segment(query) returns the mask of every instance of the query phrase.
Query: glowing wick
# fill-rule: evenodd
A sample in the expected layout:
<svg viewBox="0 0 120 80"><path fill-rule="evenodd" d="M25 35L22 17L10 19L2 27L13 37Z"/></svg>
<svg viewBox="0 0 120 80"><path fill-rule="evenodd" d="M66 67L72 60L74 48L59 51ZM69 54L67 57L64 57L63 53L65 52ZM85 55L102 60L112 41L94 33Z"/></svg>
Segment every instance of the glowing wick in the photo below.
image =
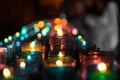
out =
<svg viewBox="0 0 120 80"><path fill-rule="evenodd" d="M25 62L20 62L20 68L23 69L26 67L26 66Z"/></svg>
<svg viewBox="0 0 120 80"><path fill-rule="evenodd" d="M57 66L62 66L63 62L61 60L57 60L56 63Z"/></svg>
<svg viewBox="0 0 120 80"><path fill-rule="evenodd" d="M105 63L100 63L100 65L99 63L97 67L100 72L103 72L107 70L107 67Z"/></svg>
<svg viewBox="0 0 120 80"><path fill-rule="evenodd" d="M3 75L6 79L11 78L11 72L8 68L4 68L3 73Z"/></svg>

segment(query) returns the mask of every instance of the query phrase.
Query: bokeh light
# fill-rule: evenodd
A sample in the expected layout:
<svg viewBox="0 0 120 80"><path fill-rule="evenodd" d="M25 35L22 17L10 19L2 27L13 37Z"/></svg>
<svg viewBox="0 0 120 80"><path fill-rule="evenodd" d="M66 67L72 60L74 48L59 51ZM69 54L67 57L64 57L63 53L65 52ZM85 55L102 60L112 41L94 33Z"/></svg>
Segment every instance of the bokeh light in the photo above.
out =
<svg viewBox="0 0 120 80"><path fill-rule="evenodd" d="M12 36L8 36L8 40L12 41L10 40L12 40Z"/></svg>
<svg viewBox="0 0 120 80"><path fill-rule="evenodd" d="M44 28L45 24L44 21L39 21L38 24L39 29L40 28Z"/></svg>
<svg viewBox="0 0 120 80"><path fill-rule="evenodd" d="M107 65L104 63L102 62L97 65L97 69L101 72L103 72L107 70Z"/></svg>
<svg viewBox="0 0 120 80"><path fill-rule="evenodd" d="M7 79L11 77L11 72L8 68L4 68L3 71L3 76Z"/></svg>
<svg viewBox="0 0 120 80"><path fill-rule="evenodd" d="M21 45L20 41L16 41L16 46L20 47L19 46Z"/></svg>
<svg viewBox="0 0 120 80"><path fill-rule="evenodd" d="M77 28L73 28L72 30L72 34L75 35L79 34L78 33L78 32Z"/></svg>
<svg viewBox="0 0 120 80"><path fill-rule="evenodd" d="M61 23L61 19L59 18L55 18L54 23L56 24L60 24Z"/></svg>
<svg viewBox="0 0 120 80"><path fill-rule="evenodd" d="M20 35L19 31L18 33L17 31L15 35L17 36L15 37L17 37L21 36Z"/></svg>

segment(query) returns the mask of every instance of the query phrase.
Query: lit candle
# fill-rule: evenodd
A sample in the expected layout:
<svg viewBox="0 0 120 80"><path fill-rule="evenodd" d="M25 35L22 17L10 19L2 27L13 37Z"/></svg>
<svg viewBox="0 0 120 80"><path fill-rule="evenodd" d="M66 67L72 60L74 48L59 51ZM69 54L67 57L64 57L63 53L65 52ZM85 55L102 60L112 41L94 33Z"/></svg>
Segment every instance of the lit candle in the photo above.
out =
<svg viewBox="0 0 120 80"><path fill-rule="evenodd" d="M101 72L103 72L107 71L107 65L104 63L102 62L97 65L97 69Z"/></svg>
<svg viewBox="0 0 120 80"><path fill-rule="evenodd" d="M81 61L80 59L82 67L81 68L81 74L80 74L82 79L86 79L85 80L87 79L94 80L116 80L116 77L113 75L115 75L112 70L113 65L112 61L113 63L112 59L113 61L113 57L112 53L108 52L98 51L92 51L87 54L83 54L79 57L81 57ZM111 78L108 77L112 76L111 77Z"/></svg>
<svg viewBox="0 0 120 80"><path fill-rule="evenodd" d="M13 72L13 68L4 68L3 70L3 74L4 78L1 80L18 80L15 76L14 78Z"/></svg>
<svg viewBox="0 0 120 80"><path fill-rule="evenodd" d="M24 58L21 58L17 60L17 66L14 71L15 75L15 77L16 75L18 79L21 80L28 80L28 70L26 66L26 62Z"/></svg>
<svg viewBox="0 0 120 80"><path fill-rule="evenodd" d="M12 78L11 72L8 68L4 68L3 73L4 78L9 79L7 78Z"/></svg>
<svg viewBox="0 0 120 80"><path fill-rule="evenodd" d="M59 29L57 32L57 36L63 36L64 34L65 33L61 30L63 29Z"/></svg>
<svg viewBox="0 0 120 80"><path fill-rule="evenodd" d="M64 63L60 60L57 60L56 63L57 66L62 66L63 64Z"/></svg>
<svg viewBox="0 0 120 80"><path fill-rule="evenodd" d="M20 67L21 69L25 69L26 65L26 63L24 62L20 62Z"/></svg>
<svg viewBox="0 0 120 80"><path fill-rule="evenodd" d="M52 57L54 58L50 58L50 59L45 61L44 66L45 74L48 79L51 78L49 79L55 80L59 80L57 79L62 80L75 80L76 74L75 67L76 61L73 59L69 57L65 57L61 58L57 57Z"/></svg>

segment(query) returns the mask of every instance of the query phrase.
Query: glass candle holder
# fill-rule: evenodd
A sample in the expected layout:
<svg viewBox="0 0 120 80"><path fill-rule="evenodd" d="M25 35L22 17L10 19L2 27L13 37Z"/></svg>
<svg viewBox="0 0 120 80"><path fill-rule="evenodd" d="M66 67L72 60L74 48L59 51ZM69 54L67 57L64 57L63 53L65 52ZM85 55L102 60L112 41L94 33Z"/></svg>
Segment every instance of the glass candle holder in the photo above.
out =
<svg viewBox="0 0 120 80"><path fill-rule="evenodd" d="M24 58L19 58L21 59L17 59L17 64L14 71L15 77L16 75L19 79L20 80L29 80L29 77L28 73L29 75L27 67L27 63Z"/></svg>
<svg viewBox="0 0 120 80"><path fill-rule="evenodd" d="M26 43L23 45L22 46L22 55L24 59L25 59L27 64L27 68L30 74L32 74L39 71L39 68L42 67L42 56L43 48L42 43L36 40L34 40L34 41Z"/></svg>
<svg viewBox="0 0 120 80"><path fill-rule="evenodd" d="M54 80L59 80L57 79L62 80L76 80L76 68L75 70L76 64L76 60L73 59L69 57L57 58L59 57L55 57L51 58L45 61L44 66L44 75L46 75L42 77L46 80L51 80L49 79Z"/></svg>
<svg viewBox="0 0 120 80"><path fill-rule="evenodd" d="M95 77L91 77L91 74L96 73L101 73L99 74L103 73L108 75L103 77L105 78L102 80L108 79L108 76L113 75L110 77L112 77L113 80L115 78L113 77L112 76L115 75L111 73L113 72L111 72L113 68L113 62L114 54L112 52L98 51L92 51L87 54L81 54L80 56L81 68L81 72L80 77L81 75L82 80L89 79L95 79ZM98 79L96 80L98 80L102 77L101 76L100 74L98 78L97 76Z"/></svg>
<svg viewBox="0 0 120 80"><path fill-rule="evenodd" d="M41 43L37 42L39 43L35 43L33 40L33 42L27 43L23 45L22 46L22 55L28 62L31 61L37 61L41 62L42 58L43 47Z"/></svg>
<svg viewBox="0 0 120 80"><path fill-rule="evenodd" d="M56 54L60 52L58 51L62 51L65 52L66 55L72 56L76 55L74 53L75 48L74 44L75 46L75 40L73 36L53 36L55 37L51 37L49 38L50 50L50 57L53 57L59 54Z"/></svg>

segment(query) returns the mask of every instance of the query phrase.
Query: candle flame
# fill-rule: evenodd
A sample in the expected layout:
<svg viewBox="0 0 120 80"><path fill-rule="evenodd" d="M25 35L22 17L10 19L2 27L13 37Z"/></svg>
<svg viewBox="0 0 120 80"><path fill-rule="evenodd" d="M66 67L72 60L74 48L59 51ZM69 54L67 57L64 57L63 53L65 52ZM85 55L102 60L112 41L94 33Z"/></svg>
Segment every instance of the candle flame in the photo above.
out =
<svg viewBox="0 0 120 80"><path fill-rule="evenodd" d="M61 60L57 60L56 63L57 66L62 66L63 62Z"/></svg>
<svg viewBox="0 0 120 80"><path fill-rule="evenodd" d="M10 78L11 76L11 72L8 68L4 68L3 72L3 76L6 78Z"/></svg>
<svg viewBox="0 0 120 80"><path fill-rule="evenodd" d="M107 70L107 65L106 64L102 62L103 63L98 64L98 66L97 67L100 72L103 72Z"/></svg>
<svg viewBox="0 0 120 80"><path fill-rule="evenodd" d="M25 62L20 62L20 68L22 68L22 69L26 67L26 66Z"/></svg>
<svg viewBox="0 0 120 80"><path fill-rule="evenodd" d="M58 36L63 36L64 34L62 30L58 30L57 33Z"/></svg>

